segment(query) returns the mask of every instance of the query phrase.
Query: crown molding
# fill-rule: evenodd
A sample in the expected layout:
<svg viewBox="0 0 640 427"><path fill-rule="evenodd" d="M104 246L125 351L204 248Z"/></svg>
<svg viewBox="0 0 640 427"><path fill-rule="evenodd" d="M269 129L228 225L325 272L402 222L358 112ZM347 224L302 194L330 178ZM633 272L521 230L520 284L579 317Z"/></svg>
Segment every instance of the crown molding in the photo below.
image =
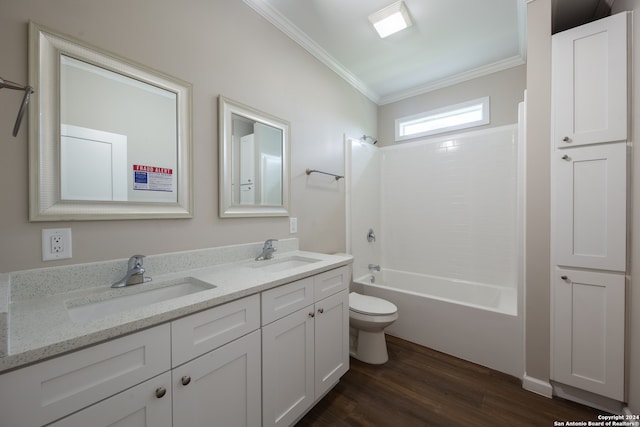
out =
<svg viewBox="0 0 640 427"><path fill-rule="evenodd" d="M262 16L319 60L376 104L379 102L380 96L372 90L339 62L334 58L283 15L270 5L268 2L260 0L243 0L246 4Z"/></svg>
<svg viewBox="0 0 640 427"><path fill-rule="evenodd" d="M383 105L399 101L408 98L437 90L449 86L488 75L497 72L502 71L517 66L525 64L525 62L521 56L517 55L506 59L461 73L409 89L409 90L397 92L393 94L381 97L377 105Z"/></svg>

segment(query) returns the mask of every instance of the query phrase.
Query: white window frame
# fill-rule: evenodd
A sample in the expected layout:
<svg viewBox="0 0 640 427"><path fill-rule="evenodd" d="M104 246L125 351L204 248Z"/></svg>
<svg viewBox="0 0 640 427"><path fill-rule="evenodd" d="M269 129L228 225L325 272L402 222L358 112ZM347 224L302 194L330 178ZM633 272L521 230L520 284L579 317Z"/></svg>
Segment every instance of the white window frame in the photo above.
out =
<svg viewBox="0 0 640 427"><path fill-rule="evenodd" d="M457 104L444 107L401 118L395 119L395 142L432 135L489 124L490 122L490 97L487 96ZM438 121L443 121L460 117L473 111L478 110L482 113L479 119L468 120L451 124L442 123L424 131L409 132L406 128L410 126L417 126L421 124L435 123Z"/></svg>

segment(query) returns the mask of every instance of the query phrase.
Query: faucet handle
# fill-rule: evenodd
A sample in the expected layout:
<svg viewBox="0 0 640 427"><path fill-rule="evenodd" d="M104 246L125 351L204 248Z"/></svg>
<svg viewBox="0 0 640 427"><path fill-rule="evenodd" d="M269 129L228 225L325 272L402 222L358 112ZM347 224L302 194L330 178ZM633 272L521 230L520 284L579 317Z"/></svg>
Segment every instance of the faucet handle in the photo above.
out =
<svg viewBox="0 0 640 427"><path fill-rule="evenodd" d="M278 241L278 239L267 239L264 244L264 247L267 248L273 248L273 242Z"/></svg>
<svg viewBox="0 0 640 427"><path fill-rule="evenodd" d="M141 267L143 264L143 259L146 257L143 255L134 255L129 259L128 264L128 269L130 270L133 268L137 267Z"/></svg>

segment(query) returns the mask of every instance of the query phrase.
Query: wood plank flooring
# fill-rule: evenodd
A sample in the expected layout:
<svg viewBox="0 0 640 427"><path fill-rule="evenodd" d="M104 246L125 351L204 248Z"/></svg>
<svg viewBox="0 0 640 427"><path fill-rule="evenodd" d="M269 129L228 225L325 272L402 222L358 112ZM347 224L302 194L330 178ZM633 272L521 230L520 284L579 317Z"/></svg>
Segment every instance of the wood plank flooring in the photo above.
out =
<svg viewBox="0 0 640 427"><path fill-rule="evenodd" d="M352 358L350 371L343 377L339 384L298 423L296 427L336 427L351 426L384 427L439 426L453 427L553 426L555 421L582 421L597 420L597 415L603 412L559 398L549 399L522 389L520 379L387 335L387 341L390 360L386 364L377 366L365 364Z"/></svg>

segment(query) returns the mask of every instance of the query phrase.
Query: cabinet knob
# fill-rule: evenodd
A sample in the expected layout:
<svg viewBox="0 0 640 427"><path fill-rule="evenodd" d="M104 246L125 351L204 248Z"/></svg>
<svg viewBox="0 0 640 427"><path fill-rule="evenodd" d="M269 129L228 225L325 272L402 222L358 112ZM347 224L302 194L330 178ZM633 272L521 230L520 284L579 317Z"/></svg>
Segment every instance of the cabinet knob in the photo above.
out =
<svg viewBox="0 0 640 427"><path fill-rule="evenodd" d="M566 281L568 278L568 276L564 275L563 276L562 274L561 279Z"/></svg>
<svg viewBox="0 0 640 427"><path fill-rule="evenodd" d="M191 377L189 376L183 376L181 379L181 381L182 385L186 386L187 385L191 382Z"/></svg>
<svg viewBox="0 0 640 427"><path fill-rule="evenodd" d="M566 136L562 138L562 141L567 143L571 141L571 139L567 136Z"/></svg>
<svg viewBox="0 0 640 427"><path fill-rule="evenodd" d="M322 314L324 311L324 309L323 308L319 308L318 311L318 313Z"/></svg>
<svg viewBox="0 0 640 427"><path fill-rule="evenodd" d="M570 160L570 157L566 154L561 157L563 160Z"/></svg>
<svg viewBox="0 0 640 427"><path fill-rule="evenodd" d="M308 316L312 318L315 317L315 313L314 312L310 312L309 314L308 312Z"/></svg>
<svg viewBox="0 0 640 427"><path fill-rule="evenodd" d="M159 387L155 390L155 394L157 398L162 398L166 393L166 388L164 387Z"/></svg>

